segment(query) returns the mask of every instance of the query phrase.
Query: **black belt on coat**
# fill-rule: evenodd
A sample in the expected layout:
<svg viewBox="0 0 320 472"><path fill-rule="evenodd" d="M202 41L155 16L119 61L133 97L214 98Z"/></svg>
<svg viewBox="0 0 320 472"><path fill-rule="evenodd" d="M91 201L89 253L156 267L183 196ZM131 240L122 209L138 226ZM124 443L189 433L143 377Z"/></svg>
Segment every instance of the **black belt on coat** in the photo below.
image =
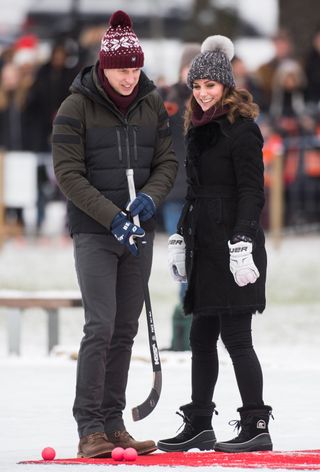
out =
<svg viewBox="0 0 320 472"><path fill-rule="evenodd" d="M186 203L183 208L177 226L177 231L181 234L183 234L182 226L186 215L192 206L192 202L198 199L208 199L235 198L237 195L237 190L235 186L227 186L221 185L211 186L193 185L189 185L188 188L186 198Z"/></svg>

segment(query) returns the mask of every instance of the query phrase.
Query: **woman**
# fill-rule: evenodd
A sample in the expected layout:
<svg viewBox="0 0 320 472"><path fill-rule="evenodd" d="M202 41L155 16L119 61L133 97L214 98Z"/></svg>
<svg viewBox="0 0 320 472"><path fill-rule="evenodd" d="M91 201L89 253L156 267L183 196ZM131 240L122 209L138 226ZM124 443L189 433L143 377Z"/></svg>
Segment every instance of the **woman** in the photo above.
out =
<svg viewBox="0 0 320 472"><path fill-rule="evenodd" d="M188 86L194 90L186 118L187 163L188 191L187 200L178 225L178 233L169 238L169 262L172 274L176 280L187 280L188 287L184 301L184 313L193 313L190 340L192 352L192 402L180 407L185 424L183 431L175 437L158 441L158 448L167 451L182 451L194 448L231 452L266 450L273 449L268 429L271 407L264 404L262 391L263 381L261 366L252 345L251 330L252 315L256 312L262 313L265 307L266 256L264 235L259 220L264 201L262 148L263 140L259 129L253 120L258 114L258 108L249 92L236 89L230 62L233 55L233 44L227 37L213 36L206 39L202 45L201 52L193 61L188 76ZM243 405L239 408L240 420L236 422L241 434L229 441L217 442L210 422L216 406L212 401L218 374L217 342L219 334L231 357Z"/></svg>

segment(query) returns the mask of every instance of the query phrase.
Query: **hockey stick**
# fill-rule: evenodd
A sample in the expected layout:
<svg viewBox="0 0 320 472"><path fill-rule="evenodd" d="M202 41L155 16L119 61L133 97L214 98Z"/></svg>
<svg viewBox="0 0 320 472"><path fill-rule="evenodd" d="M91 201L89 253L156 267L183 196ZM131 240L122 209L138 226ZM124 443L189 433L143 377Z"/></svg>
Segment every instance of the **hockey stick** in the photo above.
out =
<svg viewBox="0 0 320 472"><path fill-rule="evenodd" d="M162 378L161 365L154 325L152 310L147 278L142 267L141 260L141 252L143 249L143 245L140 240L135 242L138 244L139 253L138 257L140 261L141 272L147 321L149 347L151 356L153 373L154 373L153 384L150 394L144 402L137 406L132 408L132 416L134 421L138 421L149 415L155 407L159 399L162 385ZM126 172L129 191L130 201L134 200L136 196L134 181L134 173L133 169L127 169ZM134 222L137 226L140 226L139 216L138 215L133 218Z"/></svg>

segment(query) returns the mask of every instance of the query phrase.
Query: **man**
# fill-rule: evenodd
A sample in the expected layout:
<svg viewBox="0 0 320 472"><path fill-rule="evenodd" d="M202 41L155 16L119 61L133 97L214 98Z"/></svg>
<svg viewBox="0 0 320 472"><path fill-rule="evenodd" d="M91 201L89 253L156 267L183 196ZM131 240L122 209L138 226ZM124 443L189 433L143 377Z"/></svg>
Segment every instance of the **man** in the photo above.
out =
<svg viewBox="0 0 320 472"><path fill-rule="evenodd" d="M68 214L70 231L73 238L76 269L85 312L84 336L81 343L78 360L76 395L73 410L80 438L78 457L109 457L114 447L134 447L139 454L147 454L157 449L153 441L136 441L127 433L123 420L123 412L126 402L125 393L133 341L138 329L138 320L143 304L143 292L141 270L150 277L156 209L172 187L177 170L177 163L172 147L167 114L154 85L141 70L144 62L144 55L128 14L118 10L112 16L107 30L102 39L99 60L94 66L85 68L75 80L71 88L72 93L62 104L55 119L53 134L53 155L55 172L59 186L68 199ZM126 210L129 198L126 176L126 168L134 168L137 196L129 208L131 216L139 215L142 227L133 224ZM135 237L144 237L147 243L139 262Z"/></svg>

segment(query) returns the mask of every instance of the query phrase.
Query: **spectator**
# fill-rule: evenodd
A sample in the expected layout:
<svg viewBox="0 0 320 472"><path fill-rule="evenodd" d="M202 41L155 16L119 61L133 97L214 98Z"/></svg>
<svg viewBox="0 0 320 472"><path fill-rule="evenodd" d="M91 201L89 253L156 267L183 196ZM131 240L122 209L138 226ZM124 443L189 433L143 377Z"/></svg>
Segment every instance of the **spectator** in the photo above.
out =
<svg viewBox="0 0 320 472"><path fill-rule="evenodd" d="M45 217L45 209L47 204L50 200L62 198L62 195L58 190L56 183L50 176L51 158L51 146L50 142L53 120L61 103L69 94L69 88L75 76L79 72L81 64L76 59L69 68L68 63L72 52L68 49L72 43L67 39L62 38L56 41L53 46L49 60L39 68L36 74L34 82L29 92L28 103L30 108L38 118L34 120L34 127L36 131L32 145L32 150L42 155L38 167L38 191L37 214L37 229L39 232Z"/></svg>
<svg viewBox="0 0 320 472"><path fill-rule="evenodd" d="M315 106L319 107L320 101L320 27L315 33L312 40L312 45L307 55L305 66L305 70L307 81L306 94L306 98L307 102L311 104L311 106Z"/></svg>
<svg viewBox="0 0 320 472"><path fill-rule="evenodd" d="M302 116L306 109L304 95L304 91L306 82L303 70L298 61L291 59L286 59L281 62L275 71L273 79L271 94L270 113L271 117L275 120L275 125L280 132L285 135L292 134L297 131L299 117Z"/></svg>
<svg viewBox="0 0 320 472"><path fill-rule="evenodd" d="M247 68L244 61L238 56L234 56L232 63L235 81L237 88L241 89L245 89L249 91L252 95L255 102L259 104L262 103L262 94L261 89L258 84L256 79L253 74L250 73Z"/></svg>
<svg viewBox="0 0 320 472"><path fill-rule="evenodd" d="M320 141L317 132L317 124L315 119L310 114L306 114L299 117L298 126L298 135L285 139L285 153L284 172L283 170L285 185L285 220L287 225L294 225L294 226L319 222L320 210Z"/></svg>
<svg viewBox="0 0 320 472"><path fill-rule="evenodd" d="M37 109L41 120L37 120L38 141L33 144L33 150L40 152L49 152L51 148L50 141L53 120L61 103L69 94L69 88L74 78L81 68L79 64L74 65L71 68L67 66L68 55L67 40L58 40L53 46L49 61L41 66L36 73L35 79L30 91L29 98L29 104L35 109Z"/></svg>
<svg viewBox="0 0 320 472"><path fill-rule="evenodd" d="M38 116L29 105L29 94L34 81L37 62L36 42L31 43L30 37L25 41L21 39L17 41L11 61L5 62L1 70L0 87L0 145L7 150L33 150L35 140L37 139L37 135L34 125L37 120Z"/></svg>
<svg viewBox="0 0 320 472"><path fill-rule="evenodd" d="M26 37L17 41L13 48L12 60L9 58L3 65L0 71L0 146L7 151L28 151L33 150L33 144L37 137L36 129L34 125L39 117L29 106L28 98L34 79L35 70L37 66L37 42L35 38ZM24 224L23 212L22 208L11 208L6 210L6 219L11 222L23 226Z"/></svg>
<svg viewBox="0 0 320 472"><path fill-rule="evenodd" d="M191 91L187 85L187 77L192 60L200 51L200 44L196 43L187 43L184 47L180 62L178 81L171 86L164 87L160 89L169 117L170 125L172 132L173 144L179 164L178 174L174 185L162 206L162 214L165 230L170 235L176 232L179 218L183 206L187 188L185 168L184 126L183 124L186 105L191 95ZM189 350L190 317L187 317L183 314L182 303L186 288L186 284L180 283L179 297L180 301L175 307L172 317L172 340L170 349L176 351Z"/></svg>
<svg viewBox="0 0 320 472"><path fill-rule="evenodd" d="M258 68L256 72L256 77L259 85L262 91L262 99L260 105L261 110L264 112L268 112L271 102L273 80L274 74L280 64L284 60L292 57L293 53L293 44L290 36L286 30L279 30L277 34L272 38L274 47L274 57L269 61Z"/></svg>

